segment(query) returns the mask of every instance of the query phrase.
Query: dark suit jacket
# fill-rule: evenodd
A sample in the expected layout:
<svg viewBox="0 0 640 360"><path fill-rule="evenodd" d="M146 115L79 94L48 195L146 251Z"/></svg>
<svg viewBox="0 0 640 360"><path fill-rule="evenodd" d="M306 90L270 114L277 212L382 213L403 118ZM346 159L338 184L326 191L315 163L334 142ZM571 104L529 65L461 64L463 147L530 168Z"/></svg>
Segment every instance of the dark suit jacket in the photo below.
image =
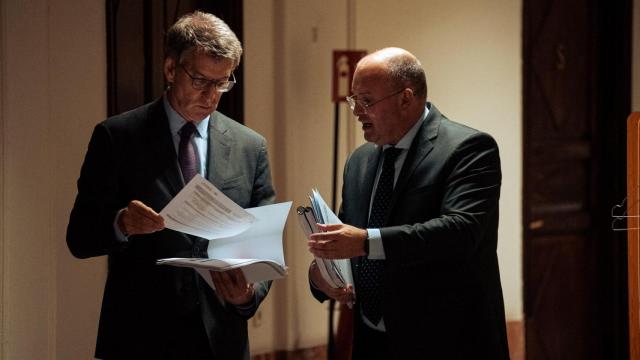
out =
<svg viewBox="0 0 640 360"><path fill-rule="evenodd" d="M418 358L475 359L504 359L508 357L503 300L496 252L501 171L497 145L492 137L447 119L430 103L429 114L414 139L396 183L385 226L380 228L386 260L383 314L393 353L400 359ZM345 223L366 229L371 193L382 148L368 143L355 150L345 165L340 218ZM358 257L351 261L356 277L356 299L358 294ZM323 296L316 291L315 296L323 301ZM361 316L356 302L355 315Z"/></svg>
<svg viewBox="0 0 640 360"><path fill-rule="evenodd" d="M71 214L67 232L67 244L73 255L79 258L108 255L108 273L104 294L95 355L100 358L167 358L170 353L189 348L189 343L175 343L185 331L185 319L193 319L191 332L207 337L216 359L249 359L246 318L251 317L269 290L270 282L259 283L256 287L256 304L250 313L241 313L233 305L220 302L214 293L192 269L155 265L157 259L171 257L191 257L206 254L207 240L166 229L153 234L132 236L125 242L118 241L113 226L116 214L132 200L137 199L159 212L184 186L162 99L108 119L95 127L78 181L78 194ZM209 123L209 154L207 179L243 208L271 204L275 196L272 186L264 137L215 111Z"/></svg>

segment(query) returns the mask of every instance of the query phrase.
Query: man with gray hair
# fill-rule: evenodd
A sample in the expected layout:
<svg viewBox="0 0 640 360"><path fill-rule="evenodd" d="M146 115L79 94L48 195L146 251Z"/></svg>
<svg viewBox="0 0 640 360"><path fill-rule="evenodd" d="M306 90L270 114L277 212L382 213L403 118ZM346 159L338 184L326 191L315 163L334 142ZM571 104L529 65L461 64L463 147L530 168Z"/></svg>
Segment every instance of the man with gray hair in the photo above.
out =
<svg viewBox="0 0 640 360"><path fill-rule="evenodd" d="M332 288L324 281L314 261L308 269L312 293L320 301L332 298L342 302L355 302L354 317L353 359L505 359L509 357L506 336L504 309L496 252L501 171L497 144L491 136L447 119L427 98L426 76L418 59L403 48L386 48L364 57L357 65L353 79L351 96L346 99L361 123L367 143L356 149L345 163L340 217L344 224L318 225L323 232L310 235L309 248L316 258L351 259L356 288Z"/></svg>
<svg viewBox="0 0 640 360"><path fill-rule="evenodd" d="M175 257L207 257L207 240L167 229L159 212L197 173L203 176L243 208L272 204L275 195L272 185L265 138L216 111L221 95L232 88L236 81L233 71L238 66L242 52L241 44L226 23L211 14L195 12L179 19L168 31L163 71L168 87L162 98L128 112L107 119L95 127L78 181L78 192L67 229L67 244L73 255L79 258L107 255L109 263L96 346L96 357L102 359L249 359L247 323L269 291L270 282L247 283L241 270L209 273L216 289L212 290L193 269L155 265L157 259Z"/></svg>

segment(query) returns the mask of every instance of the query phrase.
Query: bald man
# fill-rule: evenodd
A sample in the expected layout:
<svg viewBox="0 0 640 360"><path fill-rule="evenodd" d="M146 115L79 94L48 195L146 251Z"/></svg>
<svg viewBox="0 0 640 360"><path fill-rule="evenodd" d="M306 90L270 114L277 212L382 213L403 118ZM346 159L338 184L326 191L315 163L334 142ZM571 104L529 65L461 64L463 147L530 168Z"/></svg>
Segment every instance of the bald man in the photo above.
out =
<svg viewBox="0 0 640 360"><path fill-rule="evenodd" d="M345 165L340 217L344 224L319 225L324 232L311 235L308 243L310 251L317 257L336 259L351 259L355 282L355 291L351 288L332 289L323 279L315 263L310 263L309 274L312 294L320 301L332 298L342 302L355 300L353 359L508 359L503 299L496 252L501 171L497 144L490 135L449 120L427 99L426 76L419 60L405 49L386 48L366 56L357 65L352 84L352 95L346 99L361 124L367 143L353 151Z"/></svg>

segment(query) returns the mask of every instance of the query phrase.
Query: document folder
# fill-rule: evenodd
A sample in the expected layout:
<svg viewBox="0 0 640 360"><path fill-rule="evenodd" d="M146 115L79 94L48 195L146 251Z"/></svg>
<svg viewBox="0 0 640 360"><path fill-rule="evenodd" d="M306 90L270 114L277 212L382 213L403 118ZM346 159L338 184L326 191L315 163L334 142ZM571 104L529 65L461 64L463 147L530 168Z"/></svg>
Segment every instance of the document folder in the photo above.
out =
<svg viewBox="0 0 640 360"><path fill-rule="evenodd" d="M317 190L313 190L312 195L309 197L311 202L311 207L299 206L296 211L298 223L308 239L310 234L320 232L316 224L342 223L339 219L328 206ZM353 285L353 280L350 261L349 259L325 259L316 257L315 260L322 276L332 288L341 288L349 285Z"/></svg>

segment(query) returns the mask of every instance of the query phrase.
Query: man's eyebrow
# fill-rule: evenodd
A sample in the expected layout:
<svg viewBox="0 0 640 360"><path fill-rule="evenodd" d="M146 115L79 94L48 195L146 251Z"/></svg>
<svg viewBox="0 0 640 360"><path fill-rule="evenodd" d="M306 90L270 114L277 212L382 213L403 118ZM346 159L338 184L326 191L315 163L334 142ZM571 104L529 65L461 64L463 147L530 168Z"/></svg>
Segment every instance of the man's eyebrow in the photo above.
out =
<svg viewBox="0 0 640 360"><path fill-rule="evenodd" d="M194 76L204 80L212 81L216 82L228 80L231 76L232 75L227 76L223 76L219 78L214 78L212 79L207 77L203 74L196 70L194 70Z"/></svg>
<svg viewBox="0 0 640 360"><path fill-rule="evenodd" d="M204 78L215 81L225 80L231 77L231 75L225 76L224 75L218 78L209 78L207 77L203 74L198 72L198 74L200 74Z"/></svg>
<svg viewBox="0 0 640 360"><path fill-rule="evenodd" d="M366 91L359 93L357 93L352 90L351 91L352 95L358 97L368 95L370 95L370 91Z"/></svg>

